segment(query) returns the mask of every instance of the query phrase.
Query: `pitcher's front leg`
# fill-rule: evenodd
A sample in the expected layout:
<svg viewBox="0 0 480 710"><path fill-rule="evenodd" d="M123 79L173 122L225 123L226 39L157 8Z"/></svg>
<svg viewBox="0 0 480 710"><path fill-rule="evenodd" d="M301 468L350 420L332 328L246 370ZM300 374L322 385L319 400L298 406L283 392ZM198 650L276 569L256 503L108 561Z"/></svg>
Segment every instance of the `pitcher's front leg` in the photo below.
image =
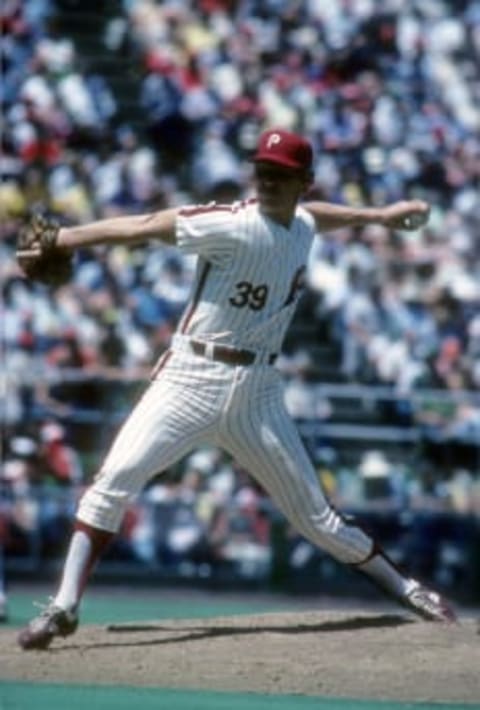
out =
<svg viewBox="0 0 480 710"><path fill-rule="evenodd" d="M236 458L261 484L298 533L342 563L352 566L363 573L395 599L425 619L442 622L455 620L455 614L442 597L401 572L369 535L356 524L339 513L329 502L323 492L319 480L296 429L283 406L276 406L270 413L270 417L263 420L252 416L250 412L239 420L240 435L229 433L230 451Z"/></svg>
<svg viewBox="0 0 480 710"><path fill-rule="evenodd" d="M96 477L80 501L77 518L86 524L116 533L121 525L126 507L140 492L152 477L163 472L179 460L197 445L208 423L206 418L193 417L190 406L182 406L182 397L189 397L184 393L156 379L150 385L118 433Z"/></svg>

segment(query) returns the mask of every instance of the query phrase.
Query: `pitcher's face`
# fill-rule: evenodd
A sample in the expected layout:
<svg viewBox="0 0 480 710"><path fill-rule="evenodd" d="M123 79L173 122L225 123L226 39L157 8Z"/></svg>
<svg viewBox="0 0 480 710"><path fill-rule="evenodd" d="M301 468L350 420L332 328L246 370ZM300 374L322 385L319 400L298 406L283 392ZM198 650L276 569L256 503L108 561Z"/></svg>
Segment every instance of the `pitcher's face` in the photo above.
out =
<svg viewBox="0 0 480 710"><path fill-rule="evenodd" d="M256 162L255 167L255 181L258 200L261 213L275 221L288 226L293 216L297 204L301 196L307 191L311 181L311 177L303 171L295 170L265 162Z"/></svg>

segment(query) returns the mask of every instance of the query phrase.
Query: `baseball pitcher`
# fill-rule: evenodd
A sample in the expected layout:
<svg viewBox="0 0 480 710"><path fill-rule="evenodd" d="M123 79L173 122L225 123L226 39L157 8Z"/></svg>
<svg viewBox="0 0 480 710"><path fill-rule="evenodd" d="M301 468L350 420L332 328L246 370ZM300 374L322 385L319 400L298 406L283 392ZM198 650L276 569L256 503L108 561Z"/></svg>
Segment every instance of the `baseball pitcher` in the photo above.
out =
<svg viewBox="0 0 480 710"><path fill-rule="evenodd" d="M298 532L341 562L356 567L406 607L429 621L455 621L454 613L438 594L400 572L366 533L331 507L319 484L318 477L283 402L281 377L273 365L303 289L308 255L316 233L347 227L378 223L393 229L415 229L428 220L429 205L419 200L397 202L381 208L359 208L302 200L312 183L313 148L302 136L275 128L261 134L254 160L256 198L229 204L212 204L167 209L149 214L108 219L48 232L49 256L54 248L64 255L89 246L116 244L136 245L151 239L176 246L185 254L197 254L197 270L190 299L168 350L155 365L149 386L116 437L92 485L81 499L59 589L53 601L19 633L19 645L25 649L46 648L55 636L67 636L76 630L81 597L91 570L119 528L127 505L152 477L206 442L223 448L254 476ZM42 252L42 232L37 229L30 242L23 240L19 259L25 271Z"/></svg>

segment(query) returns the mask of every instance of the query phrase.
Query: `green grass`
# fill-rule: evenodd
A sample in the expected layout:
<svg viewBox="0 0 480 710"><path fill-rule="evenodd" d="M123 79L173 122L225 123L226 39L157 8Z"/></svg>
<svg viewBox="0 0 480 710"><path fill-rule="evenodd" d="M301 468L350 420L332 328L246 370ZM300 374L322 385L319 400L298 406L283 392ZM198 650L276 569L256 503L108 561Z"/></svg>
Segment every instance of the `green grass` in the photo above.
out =
<svg viewBox="0 0 480 710"><path fill-rule="evenodd" d="M190 594L161 590L157 593L123 587L109 591L92 589L87 592L82 603L81 612L81 623L96 624L120 623L164 619L205 618L285 610L288 605L254 598L239 600L226 600L213 594ZM24 589L17 591L11 589L9 595L9 617L6 625L12 627L22 626L36 614L38 610L34 603L47 603L49 591L31 591Z"/></svg>
<svg viewBox="0 0 480 710"><path fill-rule="evenodd" d="M253 693L242 693L208 692L146 688L138 688L99 686L93 687L89 686L45 684L23 684L7 682L0 685L0 710L69 710L131 710L135 708L139 710L256 710L466 710L472 710L475 706L459 704L401 703L389 701L377 701L333 698L317 698L301 696L258 695Z"/></svg>

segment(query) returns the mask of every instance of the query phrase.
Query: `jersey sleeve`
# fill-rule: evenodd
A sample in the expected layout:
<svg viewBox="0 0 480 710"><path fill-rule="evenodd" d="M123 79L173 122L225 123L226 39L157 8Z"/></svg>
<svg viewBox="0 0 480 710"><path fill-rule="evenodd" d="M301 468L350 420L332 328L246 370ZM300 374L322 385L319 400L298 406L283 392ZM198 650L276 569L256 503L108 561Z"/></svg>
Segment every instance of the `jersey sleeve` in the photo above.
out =
<svg viewBox="0 0 480 710"><path fill-rule="evenodd" d="M182 208L177 215L176 232L177 245L183 253L199 255L211 262L221 265L229 262L235 254L237 241L235 237L237 231L236 216L231 206L212 203L207 205L186 207Z"/></svg>
<svg viewBox="0 0 480 710"><path fill-rule="evenodd" d="M307 210L300 205L297 208L296 212L297 216L301 219L308 229L315 233L316 231L316 227L315 220L312 214Z"/></svg>

